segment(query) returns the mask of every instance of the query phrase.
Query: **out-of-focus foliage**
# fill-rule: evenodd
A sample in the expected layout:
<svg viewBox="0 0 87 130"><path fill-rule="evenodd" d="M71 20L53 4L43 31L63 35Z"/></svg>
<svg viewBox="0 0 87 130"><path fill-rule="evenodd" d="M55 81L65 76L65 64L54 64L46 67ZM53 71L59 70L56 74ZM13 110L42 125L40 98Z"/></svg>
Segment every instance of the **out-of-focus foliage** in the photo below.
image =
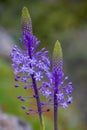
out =
<svg viewBox="0 0 87 130"><path fill-rule="evenodd" d="M41 40L41 46L39 47L45 46L50 52L50 57L52 57L52 52L54 44L57 39L59 40L63 49L64 55L64 67L65 73L69 75L70 78L73 82L74 89L73 96L73 102L72 106L70 106L69 110L65 111L60 109L59 122L59 124L60 130L66 129L69 130L80 130L87 128L86 123L87 125L87 105L86 101L87 93L87 43L87 0L33 0L19 0L15 1L11 0L0 0L0 25L8 31L14 39L14 40L18 45L18 38L20 37L21 33L21 24L20 26L21 20L21 10L23 6L27 6L30 12L32 18L33 26L33 31L36 36ZM20 108L21 103L15 98L19 94L25 92L21 89L16 90L13 86L14 86L14 82L13 80L14 76L9 63L3 60L1 60L1 55L0 58L0 105L5 112L13 113L22 117L24 116L27 120L29 119L34 126L35 129L38 129L39 124L37 125L38 120L33 120L34 116L26 117L26 116ZM52 123L51 116L53 114L47 114L46 123L49 125L46 125L49 130L50 128L51 121ZM77 107L77 112L76 110Z"/></svg>

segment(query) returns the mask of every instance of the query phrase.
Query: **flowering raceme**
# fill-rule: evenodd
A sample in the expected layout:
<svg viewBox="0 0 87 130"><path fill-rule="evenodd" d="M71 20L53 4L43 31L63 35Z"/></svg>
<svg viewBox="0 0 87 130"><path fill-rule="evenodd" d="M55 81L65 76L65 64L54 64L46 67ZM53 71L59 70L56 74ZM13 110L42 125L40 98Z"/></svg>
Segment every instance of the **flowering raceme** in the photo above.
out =
<svg viewBox="0 0 87 130"><path fill-rule="evenodd" d="M48 98L48 104L51 105L55 103L54 100L54 95L55 95L57 102L57 106L62 106L63 108L67 108L68 104L70 104L72 101L71 92L72 94L72 82L67 82L68 78L68 76L64 76L63 69L63 58L62 49L60 44L57 40L54 47L53 55L52 66L53 66L52 73L50 72L49 82L43 82L43 83L40 88L40 92L46 97Z"/></svg>
<svg viewBox="0 0 87 130"><path fill-rule="evenodd" d="M18 48L18 47L16 44L13 48L10 56L12 60L12 67L16 76L15 78L15 82L16 80L17 84L15 84L15 86L16 88L20 86L17 81L25 83L24 88L25 89L31 88L33 91L34 93L35 94L30 97L35 98L36 98L37 106L38 110L34 110L32 111L30 108L27 109L28 110L27 114L30 114L31 111L35 112L39 114L41 122L42 122L42 116L41 118L42 111L40 99L38 92L37 82L41 81L44 77L44 75L48 76L49 74L49 70L50 62L48 56L47 58L48 51L45 50L45 48L43 48L39 51L36 51L37 48L40 43L40 41L33 35L32 30L32 24L30 16L26 7L24 7L22 11L22 37L19 42L24 44L24 50ZM18 99L22 100L20 101L25 101L26 99L26 97L20 96L18 96ZM22 109L26 109L27 108L24 106L22 106Z"/></svg>
<svg viewBox="0 0 87 130"><path fill-rule="evenodd" d="M30 23L26 22L28 21L31 19L29 17L27 18L26 14L26 10L24 7L23 12L24 10L23 15L24 16L26 16L24 19L24 17L22 18L22 22L23 38L20 40L24 42L25 49L23 50L19 49L17 45L14 46L12 50L11 57L11 58L13 62L12 66L14 70L14 73L18 76L14 79L17 81L21 78L22 83L23 82L27 82L28 81L28 77L29 79L33 73L34 75L34 79L35 77L36 81L40 81L43 77L44 74L47 74L48 75L49 70L50 62L47 56L48 53L49 52L44 49L46 48L42 48L40 51L36 52L36 50L39 44L40 44L40 40L39 42L36 37L32 34L32 27L30 27L31 25L31 21ZM20 76L19 77L20 73L24 75L26 76ZM28 18L30 19L28 20ZM24 13L25 11L25 14ZM28 85L29 87L29 84Z"/></svg>
<svg viewBox="0 0 87 130"><path fill-rule="evenodd" d="M49 80L49 82L43 82L39 89L42 94L47 98L48 98L48 102L43 104L46 105L52 105L54 108L54 130L58 130L58 107L61 106L64 108L67 108L68 104L71 104L72 100L71 94L72 92L72 82L67 82L68 78L67 75L65 78L63 71L63 58L62 49L60 44L57 40L54 47L53 56L52 65L53 65L52 69L52 73L50 73Z"/></svg>

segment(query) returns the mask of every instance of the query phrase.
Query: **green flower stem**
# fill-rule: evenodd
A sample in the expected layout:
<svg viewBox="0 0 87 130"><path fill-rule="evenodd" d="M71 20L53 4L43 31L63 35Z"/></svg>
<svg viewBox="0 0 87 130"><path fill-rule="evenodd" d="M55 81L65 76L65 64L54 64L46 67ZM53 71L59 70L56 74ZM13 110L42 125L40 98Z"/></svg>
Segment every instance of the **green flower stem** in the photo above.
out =
<svg viewBox="0 0 87 130"><path fill-rule="evenodd" d="M42 116L41 120L42 118L41 130L45 130L45 127L43 115L40 116Z"/></svg>

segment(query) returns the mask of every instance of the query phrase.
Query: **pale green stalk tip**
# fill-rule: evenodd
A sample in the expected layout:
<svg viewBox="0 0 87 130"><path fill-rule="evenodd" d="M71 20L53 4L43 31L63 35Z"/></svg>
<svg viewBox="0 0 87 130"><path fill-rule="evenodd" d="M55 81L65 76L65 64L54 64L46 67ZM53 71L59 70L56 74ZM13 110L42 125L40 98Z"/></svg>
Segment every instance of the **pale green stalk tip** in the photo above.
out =
<svg viewBox="0 0 87 130"><path fill-rule="evenodd" d="M32 33L32 21L31 21L31 18L28 10L27 7L23 7L23 9L22 9L22 17L21 17L21 23L22 23L23 30L24 28L27 28L25 29L26 30ZM24 30L23 31L24 31Z"/></svg>
<svg viewBox="0 0 87 130"><path fill-rule="evenodd" d="M53 54L53 58L58 57L58 58L62 58L63 54L62 53L62 48L60 42L57 40L54 46Z"/></svg>
<svg viewBox="0 0 87 130"><path fill-rule="evenodd" d="M28 18L29 20L30 16L29 12L27 8L27 7L23 7L22 12L22 18Z"/></svg>
<svg viewBox="0 0 87 130"><path fill-rule="evenodd" d="M31 25L31 18L28 10L27 7L23 7L22 12L22 23L25 23L29 25L30 23Z"/></svg>

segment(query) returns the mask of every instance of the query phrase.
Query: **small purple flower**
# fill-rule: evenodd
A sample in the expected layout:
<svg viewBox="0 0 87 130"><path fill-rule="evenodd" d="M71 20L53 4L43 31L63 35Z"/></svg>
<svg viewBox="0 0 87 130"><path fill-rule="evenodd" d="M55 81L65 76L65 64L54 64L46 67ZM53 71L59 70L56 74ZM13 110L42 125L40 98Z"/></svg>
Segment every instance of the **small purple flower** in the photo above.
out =
<svg viewBox="0 0 87 130"><path fill-rule="evenodd" d="M33 111L33 109L31 108L27 109L30 111Z"/></svg>
<svg viewBox="0 0 87 130"><path fill-rule="evenodd" d="M30 115L30 112L26 112L26 115Z"/></svg>
<svg viewBox="0 0 87 130"><path fill-rule="evenodd" d="M22 82L27 82L28 78L25 76L23 77L22 78Z"/></svg>
<svg viewBox="0 0 87 130"><path fill-rule="evenodd" d="M25 106L21 106L21 108L25 110L27 108Z"/></svg>
<svg viewBox="0 0 87 130"><path fill-rule="evenodd" d="M39 71L40 72L36 72L34 77L36 80L37 81L41 81L41 80L43 77L42 73Z"/></svg>
<svg viewBox="0 0 87 130"><path fill-rule="evenodd" d="M16 97L19 99L20 99L23 97L21 96Z"/></svg>
<svg viewBox="0 0 87 130"><path fill-rule="evenodd" d="M24 86L24 89L27 89L28 87L29 86Z"/></svg>
<svg viewBox="0 0 87 130"><path fill-rule="evenodd" d="M19 87L19 84L15 84L15 88Z"/></svg>

